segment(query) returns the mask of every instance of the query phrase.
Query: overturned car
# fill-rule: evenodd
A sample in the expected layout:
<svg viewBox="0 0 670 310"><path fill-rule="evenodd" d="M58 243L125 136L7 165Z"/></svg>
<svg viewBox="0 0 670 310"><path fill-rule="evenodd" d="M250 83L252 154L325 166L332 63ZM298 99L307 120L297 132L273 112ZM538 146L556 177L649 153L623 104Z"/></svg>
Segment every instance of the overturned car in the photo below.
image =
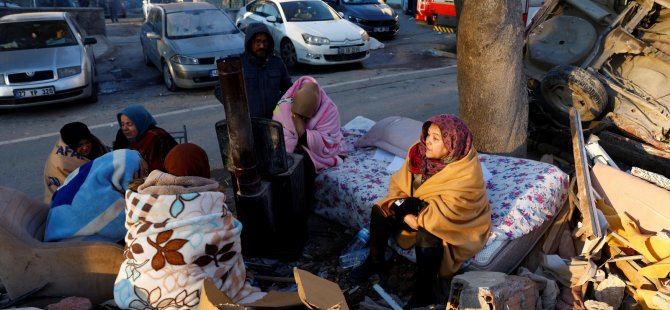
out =
<svg viewBox="0 0 670 310"><path fill-rule="evenodd" d="M643 142L645 151L670 163L670 0L639 0L633 1L611 0L547 0L536 16L527 31L524 64L530 87L536 94L539 109L550 121L554 128L564 128L569 121L568 110L574 106L579 112L582 121L594 132L613 124L618 132Z"/></svg>

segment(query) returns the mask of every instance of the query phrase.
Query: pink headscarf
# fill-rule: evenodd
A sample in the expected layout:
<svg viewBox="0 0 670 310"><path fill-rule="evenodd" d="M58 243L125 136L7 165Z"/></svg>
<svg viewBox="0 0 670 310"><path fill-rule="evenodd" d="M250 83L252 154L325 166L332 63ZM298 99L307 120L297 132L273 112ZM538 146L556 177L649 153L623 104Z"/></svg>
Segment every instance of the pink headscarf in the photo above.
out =
<svg viewBox="0 0 670 310"><path fill-rule="evenodd" d="M440 114L432 117L423 124L420 141L409 150L408 155L410 159L408 167L411 174L422 174L424 181L440 171L448 164L459 160L466 156L471 150L473 141L473 135L465 123L459 118L450 114ZM448 151L448 155L440 159L430 159L426 158L426 138L428 129L432 124L436 124L440 129L442 136L444 145Z"/></svg>
<svg viewBox="0 0 670 310"><path fill-rule="evenodd" d="M341 131L340 120L339 113L336 106L323 89L313 77L307 76L303 76L296 81L286 92L283 96L277 108L273 114L273 120L280 122L284 128L284 135L286 150L288 152L294 152L296 147L298 147L298 136L292 118L292 110L291 112L292 101L286 99L293 98L304 82L310 82L316 84L319 89L319 99L317 105L316 111L313 116L306 121L305 126L307 143L308 147L301 146L310 157L315 167L317 173L322 170L336 165L341 156L346 156L347 150L347 146Z"/></svg>

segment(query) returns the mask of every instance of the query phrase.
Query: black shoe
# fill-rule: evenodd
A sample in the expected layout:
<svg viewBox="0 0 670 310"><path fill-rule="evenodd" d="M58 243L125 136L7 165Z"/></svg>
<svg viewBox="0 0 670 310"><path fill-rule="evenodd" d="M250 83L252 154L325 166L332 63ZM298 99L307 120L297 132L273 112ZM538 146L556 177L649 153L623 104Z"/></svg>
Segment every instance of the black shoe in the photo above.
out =
<svg viewBox="0 0 670 310"><path fill-rule="evenodd" d="M363 264L359 266L354 268L349 274L349 279L354 282L362 282L368 280L372 276L381 272L382 267L368 259Z"/></svg>

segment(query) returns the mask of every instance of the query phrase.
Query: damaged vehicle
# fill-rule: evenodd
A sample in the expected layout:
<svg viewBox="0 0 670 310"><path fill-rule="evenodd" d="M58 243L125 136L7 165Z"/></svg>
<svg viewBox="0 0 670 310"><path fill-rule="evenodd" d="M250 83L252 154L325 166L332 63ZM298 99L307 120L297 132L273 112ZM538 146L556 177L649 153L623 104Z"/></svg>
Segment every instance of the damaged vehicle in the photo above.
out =
<svg viewBox="0 0 670 310"><path fill-rule="evenodd" d="M638 139L660 151L663 157L670 160L670 135L670 0L638 0L634 1L612 0L548 0L542 7L527 30L524 63L531 91L536 94L541 112L558 128L569 123L568 109L574 106L579 112L582 122L589 127L606 127L613 124L623 134Z"/></svg>

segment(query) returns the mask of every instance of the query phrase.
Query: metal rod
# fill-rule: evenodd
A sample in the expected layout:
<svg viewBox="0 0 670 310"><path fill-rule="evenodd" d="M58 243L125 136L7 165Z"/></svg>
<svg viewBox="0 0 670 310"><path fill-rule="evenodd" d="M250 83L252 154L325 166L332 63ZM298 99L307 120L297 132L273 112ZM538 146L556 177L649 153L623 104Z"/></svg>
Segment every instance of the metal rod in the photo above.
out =
<svg viewBox="0 0 670 310"><path fill-rule="evenodd" d="M230 151L235 171L234 171L240 195L256 195L260 193L260 176L257 170L253 136L251 124L251 119L249 114L244 81L242 62L240 56L232 56L226 58L218 59L217 64L218 74L223 102L228 128Z"/></svg>

